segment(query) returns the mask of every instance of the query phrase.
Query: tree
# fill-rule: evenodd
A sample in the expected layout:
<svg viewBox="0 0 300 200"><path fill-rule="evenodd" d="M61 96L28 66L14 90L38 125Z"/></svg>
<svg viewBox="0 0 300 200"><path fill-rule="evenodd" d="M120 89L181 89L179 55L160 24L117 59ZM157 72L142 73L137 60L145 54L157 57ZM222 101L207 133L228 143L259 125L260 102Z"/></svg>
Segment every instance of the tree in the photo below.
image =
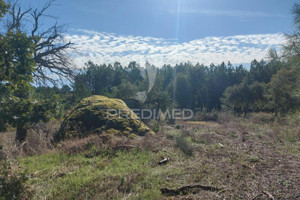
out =
<svg viewBox="0 0 300 200"><path fill-rule="evenodd" d="M88 87L87 80L86 76L82 74L78 74L75 78L75 80L72 86L73 90L74 98L74 102L78 102L84 98L90 96L91 94L90 88Z"/></svg>
<svg viewBox="0 0 300 200"><path fill-rule="evenodd" d="M16 135L16 141L19 143L25 140L27 133L27 126L31 123L35 123L39 121L48 121L52 113L55 109L56 103L53 99L39 100L33 98L33 89L31 85L32 81L32 74L34 70L35 63L32 56L33 52L33 45L30 38L29 38L23 33L16 31L15 33L11 32L4 36L1 36L0 42L2 46L1 50L5 51L0 57L0 75L1 79L0 86L0 129L4 131L9 124L17 128Z"/></svg>
<svg viewBox="0 0 300 200"><path fill-rule="evenodd" d="M0 19L5 15L9 8L9 5L7 4L2 0L0 0Z"/></svg>
<svg viewBox="0 0 300 200"><path fill-rule="evenodd" d="M284 45L284 50L283 57L285 57L287 59L293 59L299 66L300 58L300 4L296 3L295 3L292 9L292 13L294 14L294 24L296 28L296 31L292 34L285 34L287 41L286 45Z"/></svg>
<svg viewBox="0 0 300 200"><path fill-rule="evenodd" d="M278 73L273 76L269 85L271 96L275 114L276 115L277 115L279 111L282 115L286 113L297 105L297 97L294 89L297 85L296 79L297 77L294 69L281 69Z"/></svg>
<svg viewBox="0 0 300 200"><path fill-rule="evenodd" d="M119 98L123 100L126 100L133 99L137 91L137 87L130 82L125 80L122 80L121 84L117 86L113 87L112 92L112 96L115 98Z"/></svg>
<svg viewBox="0 0 300 200"><path fill-rule="evenodd" d="M178 74L176 78L176 89L175 93L176 97L176 102L177 102L179 107L182 108L189 108L191 105L191 92L189 78L187 75L183 74Z"/></svg>
<svg viewBox="0 0 300 200"><path fill-rule="evenodd" d="M292 9L292 12L294 16L294 25L296 29L294 33L285 35L287 40L286 44L284 45L283 52L283 59L285 63L284 69L280 70L277 75L272 78L271 84L271 89L274 102L275 112L276 113L281 110L282 113L286 112L296 105L293 104L298 100L299 102L300 96L300 3L295 3ZM291 103L291 105L285 105L281 104L285 101ZM290 89L287 92L286 89Z"/></svg>
<svg viewBox="0 0 300 200"><path fill-rule="evenodd" d="M258 104L258 102L264 100L264 89L263 85L257 82L252 83L254 84L249 85L248 80L244 79L242 83L229 87L225 90L223 97L221 100L223 104L223 108L224 107L238 113L244 113L244 117L246 117L247 113L252 110L252 111L256 111L259 109Z"/></svg>
<svg viewBox="0 0 300 200"><path fill-rule="evenodd" d="M34 67L35 69L32 73L34 80L38 83L45 84L49 82L56 86L59 79L62 83L66 79L72 80L73 74L72 66L70 60L69 51L71 48L72 42L64 42L63 31L64 27L55 22L53 26L48 26L44 29L41 22L43 18L49 16L45 13L53 4L55 0L49 0L41 10L31 8L24 10L21 8L17 1L13 2L10 6L9 11L5 18L7 22L5 28L7 33L19 31L26 35L28 39L30 39L33 44L33 58L36 64Z"/></svg>
<svg viewBox="0 0 300 200"><path fill-rule="evenodd" d="M147 96L145 103L149 108L156 109L158 112L161 108L162 111L165 111L171 104L171 98L163 84L165 78L164 75L163 71L162 70L157 73L155 81L153 86L151 90Z"/></svg>
<svg viewBox="0 0 300 200"><path fill-rule="evenodd" d="M27 133L27 129L30 124L50 120L53 115L56 111L57 101L56 96L50 99L44 99L44 100L36 98L32 85L34 74L35 76L37 69L36 59L37 45L34 41L34 35L28 35L24 32L21 31L20 20L30 11L21 12L20 8L15 16L15 3L11 11L16 18L13 18L12 24L5 34L0 34L0 129L5 130L10 125L16 128L16 142L19 144L25 140ZM3 13L2 7L0 12ZM1 7L3 6L1 1Z"/></svg>
<svg viewBox="0 0 300 200"><path fill-rule="evenodd" d="M207 91L206 85L207 79L207 72L206 68L202 65L196 64L197 65L190 70L191 83L191 88L193 97L192 100L193 106L192 106L194 109L199 108L204 108L207 103L206 101L208 96Z"/></svg>
<svg viewBox="0 0 300 200"><path fill-rule="evenodd" d="M271 59L268 63L263 60L262 60L259 62L255 60L251 62L249 77L253 83L254 82L256 81L258 82L269 83L272 77L272 75L276 74L280 67L279 60L280 62L279 58L276 57L277 55L276 51L271 49L269 52L269 57L271 57Z"/></svg>

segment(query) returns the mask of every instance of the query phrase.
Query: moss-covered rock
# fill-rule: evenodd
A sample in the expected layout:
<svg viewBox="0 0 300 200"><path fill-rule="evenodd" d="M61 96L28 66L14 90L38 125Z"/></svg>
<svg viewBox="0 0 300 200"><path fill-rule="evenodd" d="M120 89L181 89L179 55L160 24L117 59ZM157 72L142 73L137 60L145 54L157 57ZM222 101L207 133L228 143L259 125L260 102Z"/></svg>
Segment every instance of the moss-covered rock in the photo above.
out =
<svg viewBox="0 0 300 200"><path fill-rule="evenodd" d="M71 112L65 119L61 126L59 131L55 138L58 141L66 138L77 137L81 138L91 134L105 134L129 136L136 135L142 136L148 134L154 134L138 117L132 110L128 108L126 104L120 99L113 99L102 96L95 95L84 99L78 104L74 108Z"/></svg>

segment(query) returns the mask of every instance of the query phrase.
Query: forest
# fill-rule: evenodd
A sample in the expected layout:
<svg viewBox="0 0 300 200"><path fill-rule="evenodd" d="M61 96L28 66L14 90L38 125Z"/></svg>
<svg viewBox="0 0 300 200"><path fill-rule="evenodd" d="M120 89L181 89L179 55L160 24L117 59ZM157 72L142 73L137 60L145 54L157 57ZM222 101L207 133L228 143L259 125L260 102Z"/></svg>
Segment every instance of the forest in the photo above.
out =
<svg viewBox="0 0 300 200"><path fill-rule="evenodd" d="M45 30L41 28L40 21L54 1L50 1L41 9L24 9L17 3L0 0L0 20L2 24L0 36L0 193L0 199L166 199L172 196L177 199L288 199L300 199L300 168L300 129L299 125L300 97L300 4L295 3L292 9L295 33L285 35L285 44L279 49L270 49L264 60L254 60L248 66L234 65L229 61L213 63L208 66L198 63L194 64L190 62L159 66L152 65L150 60L145 63L130 62L127 66L119 62L102 64L90 61L76 69L69 59L73 43L63 41L63 27L56 23ZM141 120L154 132L153 136L110 136L93 134L86 137L72 138L58 142L52 139L61 130L60 126L78 109L85 99L97 95L123 100L130 109L150 109L166 111L168 109L191 109L195 115L190 121L166 119ZM136 97L144 91L143 99ZM270 174L269 168L273 169L275 174ZM282 164L278 164L276 160L281 160ZM31 26L26 25L30 19ZM156 72L153 77L150 72Z"/></svg>

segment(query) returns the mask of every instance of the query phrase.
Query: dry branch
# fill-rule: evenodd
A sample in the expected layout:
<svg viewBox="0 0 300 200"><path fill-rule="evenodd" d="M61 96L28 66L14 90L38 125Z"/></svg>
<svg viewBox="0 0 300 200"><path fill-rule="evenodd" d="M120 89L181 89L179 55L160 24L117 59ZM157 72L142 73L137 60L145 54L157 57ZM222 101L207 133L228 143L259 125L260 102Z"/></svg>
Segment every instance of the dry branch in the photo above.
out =
<svg viewBox="0 0 300 200"><path fill-rule="evenodd" d="M274 200L276 199L267 191L262 191L263 193L267 195L269 199Z"/></svg>
<svg viewBox="0 0 300 200"><path fill-rule="evenodd" d="M206 186L198 184L194 184L196 185L188 185L180 187L176 189L161 188L161 190L162 194L168 196L172 196L181 195L181 194L185 195L189 193L196 193L200 191L200 190L211 191L219 191L222 189L220 188L219 188L211 186Z"/></svg>
<svg viewBox="0 0 300 200"><path fill-rule="evenodd" d="M69 41L64 41L64 36L63 32L64 26L59 26L55 21L54 25L44 26L48 28L43 29L41 22L43 17L51 17L46 14L46 11L51 7L55 0L49 0L42 9L34 9L30 8L23 11L18 2L19 1L13 1L9 14L9 18L7 21L7 32L11 32L20 31L26 33L32 40L34 44L34 60L36 64L35 73L34 71L33 75L37 83L42 84L52 83L53 85L57 85L57 81L63 83L67 80L72 81L74 77L74 72L73 67L71 61L70 52L75 49L71 46L74 44ZM32 25L30 29L30 25Z"/></svg>
<svg viewBox="0 0 300 200"><path fill-rule="evenodd" d="M169 158L165 158L159 162L159 165L163 165L167 163L170 159Z"/></svg>

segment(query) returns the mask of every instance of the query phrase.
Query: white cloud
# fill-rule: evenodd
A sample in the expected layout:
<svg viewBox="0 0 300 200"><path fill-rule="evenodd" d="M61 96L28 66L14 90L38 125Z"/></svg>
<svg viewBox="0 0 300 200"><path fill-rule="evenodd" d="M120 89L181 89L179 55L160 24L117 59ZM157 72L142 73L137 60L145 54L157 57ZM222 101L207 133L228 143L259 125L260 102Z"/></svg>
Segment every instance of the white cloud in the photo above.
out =
<svg viewBox="0 0 300 200"><path fill-rule="evenodd" d="M281 34L267 34L245 35L241 35L225 37L208 37L183 43L179 43L174 40L158 38L136 36L128 36L99 32L84 30L77 30L77 34L70 34L65 36L66 41L72 41L75 45L77 53L73 52L74 58L74 64L78 67L83 67L86 62L90 60L97 64L120 62L125 65L132 61L136 61L142 65L147 61L159 67L165 64L169 64L173 65L182 62L200 63L207 65L212 63L219 64L224 61L229 61L234 64L249 63L254 59L260 60L266 57L267 53L270 48L278 48L284 41L284 36Z"/></svg>

